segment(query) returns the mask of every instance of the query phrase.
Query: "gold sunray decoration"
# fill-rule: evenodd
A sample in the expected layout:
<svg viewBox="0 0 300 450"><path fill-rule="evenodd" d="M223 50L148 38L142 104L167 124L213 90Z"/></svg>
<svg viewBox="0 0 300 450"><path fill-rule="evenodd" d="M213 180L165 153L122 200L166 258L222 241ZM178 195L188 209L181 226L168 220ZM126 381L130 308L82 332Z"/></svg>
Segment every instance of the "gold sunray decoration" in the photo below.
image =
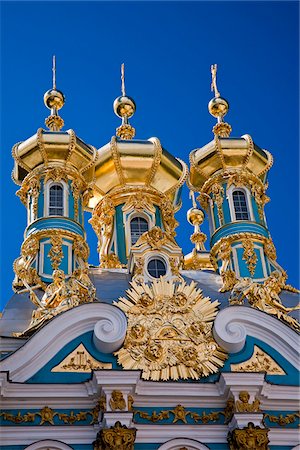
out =
<svg viewBox="0 0 300 450"><path fill-rule="evenodd" d="M222 367L227 356L226 352L218 346L213 337L212 330L214 320L218 311L219 302L216 300L212 302L209 297L205 297L194 281L189 284L182 282L178 284L173 281L166 281L161 279L150 284L131 282L131 288L127 292L127 298L121 298L114 304L124 311L128 318L128 326L127 333L123 347L114 354L118 357L118 362L127 370L142 370L142 378L148 380L191 379L199 379L216 372Z"/></svg>

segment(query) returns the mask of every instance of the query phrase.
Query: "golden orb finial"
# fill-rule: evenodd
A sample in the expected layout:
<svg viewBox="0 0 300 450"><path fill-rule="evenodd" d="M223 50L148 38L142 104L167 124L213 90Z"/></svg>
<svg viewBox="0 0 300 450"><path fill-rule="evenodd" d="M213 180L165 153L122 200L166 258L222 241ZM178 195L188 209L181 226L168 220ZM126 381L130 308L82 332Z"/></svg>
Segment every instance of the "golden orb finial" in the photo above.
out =
<svg viewBox="0 0 300 450"><path fill-rule="evenodd" d="M136 110L136 105L133 99L126 95L125 84L125 68L124 63L121 66L121 91L122 95L116 98L113 104L113 108L116 115L122 119L122 125L116 129L116 135L122 139L128 140L133 138L135 134L135 130L129 123L128 119L133 116Z"/></svg>
<svg viewBox="0 0 300 450"><path fill-rule="evenodd" d="M197 205L194 192L191 189L190 193L190 197L194 206L187 211L187 219L190 224L194 226L194 232L191 237L191 241L195 246L196 251L205 251L204 243L207 238L205 234L200 229L200 225L204 222L205 216L203 210L197 207Z"/></svg>
<svg viewBox="0 0 300 450"><path fill-rule="evenodd" d="M214 134L218 136L225 137L229 137L231 130L231 126L223 121L224 116L226 115L229 109L229 104L227 100L221 97L220 93L217 87L217 83L216 79L217 75L217 64L213 64L211 67L212 82L211 83L211 91L213 91L215 96L213 99L211 99L208 105L208 109L210 113L213 117L217 118L218 122L213 129Z"/></svg>
<svg viewBox="0 0 300 450"><path fill-rule="evenodd" d="M44 95L44 103L47 108L51 110L51 114L46 118L45 123L51 131L58 131L63 127L64 123L63 119L58 115L58 110L62 108L65 102L65 98L63 93L56 88L56 58L54 54L53 59L53 67L52 65L53 78L52 89L49 89Z"/></svg>

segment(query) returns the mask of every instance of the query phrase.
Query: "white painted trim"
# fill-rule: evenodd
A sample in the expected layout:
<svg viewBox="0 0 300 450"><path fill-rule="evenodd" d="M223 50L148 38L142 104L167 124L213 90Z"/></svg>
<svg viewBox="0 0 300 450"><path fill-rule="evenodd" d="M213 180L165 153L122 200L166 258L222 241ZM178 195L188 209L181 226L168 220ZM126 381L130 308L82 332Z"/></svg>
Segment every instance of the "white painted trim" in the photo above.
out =
<svg viewBox="0 0 300 450"><path fill-rule="evenodd" d="M50 178L44 186L44 217L68 217L69 215L68 198L69 200L69 187L67 183L62 180L58 182L53 182ZM63 214L64 215L60 216L49 215L49 191L51 186L53 186L54 185L59 185L63 187Z"/></svg>
<svg viewBox="0 0 300 450"><path fill-rule="evenodd" d="M250 218L247 220L254 221L255 221L252 205L251 199L251 195L247 187L239 187L231 185L226 191L227 197L226 196L229 206L230 214L232 223L233 222L239 222L241 221L236 219L235 211L232 196L234 191L242 191L245 195L246 202L248 211Z"/></svg>
<svg viewBox="0 0 300 450"><path fill-rule="evenodd" d="M144 272L143 274L145 283L146 282L152 282L157 281L160 279L151 276L149 272L148 271L147 267L150 261L150 260L157 259L161 260L164 262L166 269L166 274L161 277L165 280L169 280L172 278L172 274L168 257L161 251L162 252L154 251L150 251L145 255L144 266Z"/></svg>
<svg viewBox="0 0 300 450"><path fill-rule="evenodd" d="M155 212L153 213L147 210L148 211L136 211L133 207L130 211L123 212L123 220L125 235L126 255L128 259L132 245L131 236L131 231L130 224L132 219L138 217L140 217L146 220L148 224L148 231L155 226Z"/></svg>
<svg viewBox="0 0 300 450"><path fill-rule="evenodd" d="M31 445L38 440L48 440L52 441L54 435L57 440L70 445L75 444L90 444L95 440L98 430L98 426L34 426L28 427L1 426L1 445ZM203 441L207 443L227 443L228 426L224 425L161 425L153 424L149 425L141 424L135 424L137 431L136 443L150 443L154 441L158 443L163 443L174 438L182 439L182 436L188 436L197 441ZM299 429L278 429L272 428L269 433L270 445L297 445L299 441Z"/></svg>
<svg viewBox="0 0 300 450"><path fill-rule="evenodd" d="M160 446L158 450L179 450L184 446L188 446L188 450L209 450L209 447L201 443L194 440L195 439L181 438L177 438L170 441L169 441Z"/></svg>
<svg viewBox="0 0 300 450"><path fill-rule="evenodd" d="M9 372L9 380L16 382L24 382L36 373L54 356L66 345L77 337L89 331L93 330L99 320L106 330L106 336L97 333L95 341L102 348L106 348L109 352L118 350L121 341L125 339L127 324L127 320L125 314L118 308L109 304L97 302L78 306L59 315L53 319L43 327L35 334L20 348L15 352L0 362L0 371L5 371ZM113 336L115 336L115 342L113 342Z"/></svg>
<svg viewBox="0 0 300 450"><path fill-rule="evenodd" d="M211 232L211 236L216 230L216 226L214 214L214 203L212 199L210 197L209 202L209 204L211 220L212 229Z"/></svg>
<svg viewBox="0 0 300 450"><path fill-rule="evenodd" d="M73 449L69 446L63 443L55 440L42 440L28 446L25 450L46 450L44 449L51 450L71 450Z"/></svg>
<svg viewBox="0 0 300 450"><path fill-rule="evenodd" d="M229 352L235 353L241 351L245 345L246 337L249 335L261 340L271 346L290 362L295 368L299 369L299 337L295 331L277 319L263 312L250 307L242 306L230 306L220 311L217 315L214 324L213 333L217 343Z"/></svg>
<svg viewBox="0 0 300 450"><path fill-rule="evenodd" d="M31 445L38 440L52 440L54 435L58 441L62 441L68 444L91 444L96 438L97 432L97 428L93 426L32 426L28 427L16 426L1 426L1 445Z"/></svg>

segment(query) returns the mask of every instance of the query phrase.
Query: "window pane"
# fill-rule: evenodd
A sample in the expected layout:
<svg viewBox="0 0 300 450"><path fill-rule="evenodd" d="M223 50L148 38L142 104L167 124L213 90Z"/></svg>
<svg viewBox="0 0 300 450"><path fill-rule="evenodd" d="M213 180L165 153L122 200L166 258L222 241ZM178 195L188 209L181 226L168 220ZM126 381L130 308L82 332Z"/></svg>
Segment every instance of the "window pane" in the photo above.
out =
<svg viewBox="0 0 300 450"><path fill-rule="evenodd" d="M147 269L150 275L155 278L160 278L160 276L164 276L166 273L166 268L165 264L162 260L158 259L151 259L148 264Z"/></svg>
<svg viewBox="0 0 300 450"><path fill-rule="evenodd" d="M234 190L232 197L233 197L233 201L235 213L235 216L236 220L248 220L250 219L246 201L245 195L243 191L236 190L235 192Z"/></svg>
<svg viewBox="0 0 300 450"><path fill-rule="evenodd" d="M148 224L147 220L141 217L136 217L131 220L130 224L131 236L131 245L134 245L143 233L148 231Z"/></svg>
<svg viewBox="0 0 300 450"><path fill-rule="evenodd" d="M50 187L49 192L49 215L56 215L63 216L64 211L63 210L63 187L60 185L54 185Z"/></svg>

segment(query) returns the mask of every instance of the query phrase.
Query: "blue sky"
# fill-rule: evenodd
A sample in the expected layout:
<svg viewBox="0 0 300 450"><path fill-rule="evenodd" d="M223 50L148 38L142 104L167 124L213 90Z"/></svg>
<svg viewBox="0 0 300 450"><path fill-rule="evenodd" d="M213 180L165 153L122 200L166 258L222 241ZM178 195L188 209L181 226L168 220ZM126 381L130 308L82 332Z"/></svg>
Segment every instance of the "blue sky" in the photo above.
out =
<svg viewBox="0 0 300 450"><path fill-rule="evenodd" d="M230 110L226 118L233 128L232 136L251 135L256 144L271 151L275 162L270 172L268 194L272 200L266 207L268 225L277 249L278 261L288 271L290 283L298 286L299 270L298 262L299 202L298 169L299 81L298 38L299 34L298 3L285 1L249 2L125 2L2 2L1 7L1 238L1 306L11 297L12 263L19 254L26 222L26 210L15 194L17 187L11 180L12 161L11 148L15 143L31 136L42 126L48 113L43 103L43 93L51 87L51 59L53 54L57 54L57 86L66 94L66 103L61 113L65 121L65 129L72 128L82 139L98 148L109 141L119 123L112 109L112 102L120 93L120 63L126 62L126 90L137 102L137 111L131 122L136 129L136 137L143 140L156 135L169 151L187 162L190 151L207 143L212 139L211 129L215 122L206 109L212 95L210 91L210 65L218 62L218 87L221 93L230 102ZM186 254L193 246L188 239L193 229L184 218L190 205L187 189L183 196L183 206L177 217L180 223L176 238ZM97 265L96 241L93 231L86 220L86 227L91 251L90 262Z"/></svg>

